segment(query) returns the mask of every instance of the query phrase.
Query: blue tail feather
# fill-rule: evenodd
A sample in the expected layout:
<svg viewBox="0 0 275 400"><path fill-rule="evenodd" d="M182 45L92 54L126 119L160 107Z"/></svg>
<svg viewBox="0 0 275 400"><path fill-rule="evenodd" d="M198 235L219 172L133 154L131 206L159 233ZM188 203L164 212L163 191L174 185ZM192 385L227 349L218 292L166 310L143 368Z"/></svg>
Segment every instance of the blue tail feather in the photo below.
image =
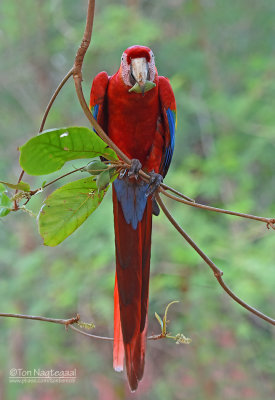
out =
<svg viewBox="0 0 275 400"><path fill-rule="evenodd" d="M147 202L147 198L145 194L148 188L148 184L144 184L143 182L137 182L129 180L130 179L117 179L114 181L114 185L117 196L117 198L121 205L123 211L124 217L127 223L132 225L133 229L136 230L138 224L142 219Z"/></svg>

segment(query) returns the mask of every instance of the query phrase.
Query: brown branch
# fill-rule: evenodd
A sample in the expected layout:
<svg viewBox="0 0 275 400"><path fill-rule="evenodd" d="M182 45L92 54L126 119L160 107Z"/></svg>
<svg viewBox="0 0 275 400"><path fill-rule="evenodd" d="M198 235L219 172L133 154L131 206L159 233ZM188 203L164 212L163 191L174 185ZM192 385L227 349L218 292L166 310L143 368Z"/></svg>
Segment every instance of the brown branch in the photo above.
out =
<svg viewBox="0 0 275 400"><path fill-rule="evenodd" d="M40 126L39 133L40 133L43 131L46 120L48 116L50 110L56 98L63 87L68 80L73 74L73 68L71 68L59 84L55 91L54 92L48 104L44 113L42 121Z"/></svg>
<svg viewBox="0 0 275 400"><path fill-rule="evenodd" d="M88 337L101 340L109 341L113 341L115 339L112 337L107 337L95 335L85 332L77 328L71 324L67 326L71 329L87 337ZM147 340L156 340L163 339L167 337L167 335L163 335L162 333L158 335L147 336Z"/></svg>
<svg viewBox="0 0 275 400"><path fill-rule="evenodd" d="M275 325L275 320L267 316L256 309L252 307L246 303L232 292L230 288L226 285L222 278L223 273L212 261L196 244L183 229L179 226L166 207L157 193L156 198L160 207L168 219L177 230L184 238L194 249L212 270L216 278L220 285L227 293L227 294L243 307L252 313L263 319L273 325Z"/></svg>
<svg viewBox="0 0 275 400"><path fill-rule="evenodd" d="M86 336L96 339L108 341L113 341L113 338L111 337L106 337L90 334L83 331L71 325L69 325L70 328L75 331L85 336Z"/></svg>
<svg viewBox="0 0 275 400"><path fill-rule="evenodd" d="M161 188L163 188L165 190L171 191L171 192L176 194L178 196L188 201L189 202L195 203L195 200L190 198L189 197L174 189L163 183L161 184ZM166 195L166 192L164 191L161 192Z"/></svg>
<svg viewBox="0 0 275 400"><path fill-rule="evenodd" d="M40 133L43 131L46 120L48 116L50 110L56 98L63 87L68 80L73 74L73 67L66 75L59 84L58 86L54 92L47 106L43 116L39 131L38 133ZM18 183L20 183L24 175L25 170L21 170L21 171L20 175L18 179ZM14 202L14 211L18 210L19 209L16 199ZM15 195L17 194L18 190L15 190Z"/></svg>
<svg viewBox="0 0 275 400"><path fill-rule="evenodd" d="M32 196L36 194L38 192L47 187L63 178L72 174L79 171L83 170L83 167L80 167L61 176L45 184L44 186L37 189L33 190L29 192L30 196Z"/></svg>
<svg viewBox="0 0 275 400"><path fill-rule="evenodd" d="M76 316L69 319L57 319L38 316L26 315L22 314L4 313L0 313L0 317L18 318L21 319L35 320L52 323L65 325L67 329L68 327L80 334L96 339L108 341L112 341L115 340L111 337L106 337L90 334L83 331L73 326L73 324L74 324L78 323L80 319L80 315L78 313ZM161 339L166 337L165 335L161 334L160 335L156 335L150 336L146 339L151 340L156 340Z"/></svg>
<svg viewBox="0 0 275 400"><path fill-rule="evenodd" d="M194 207L207 210L209 211L227 214L240 217L259 221L266 223L268 227L270 226L274 229L275 229L274 222L275 224L275 219L257 216L254 216L254 215L237 212L232 211L218 208L201 204L199 203L193 202L186 200L180 198L164 191L160 188L160 192L162 193L168 197L174 200L188 205Z"/></svg>
<svg viewBox="0 0 275 400"><path fill-rule="evenodd" d="M36 320L58 324L62 324L68 326L70 325L78 322L80 318L79 314L75 315L77 316L69 319L59 319L49 318L38 316L25 315L21 314L4 313L0 313L0 317L4 317L19 318L23 319Z"/></svg>
<svg viewBox="0 0 275 400"><path fill-rule="evenodd" d="M93 25L95 4L95 0L89 0L88 5L86 24L85 30L83 36L82 41L78 50L75 58L73 76L75 84L76 92L81 106L86 116L97 133L101 139L111 147L123 161L130 165L130 159L124 155L122 151L114 144L94 118L87 104L83 94L82 85L82 67L85 55L89 46L91 40Z"/></svg>

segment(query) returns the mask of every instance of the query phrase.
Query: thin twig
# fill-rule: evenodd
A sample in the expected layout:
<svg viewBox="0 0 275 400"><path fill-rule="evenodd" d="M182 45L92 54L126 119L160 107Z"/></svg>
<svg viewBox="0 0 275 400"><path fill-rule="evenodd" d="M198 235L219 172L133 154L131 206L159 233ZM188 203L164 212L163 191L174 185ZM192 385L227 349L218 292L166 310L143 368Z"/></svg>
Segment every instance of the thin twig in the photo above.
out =
<svg viewBox="0 0 275 400"><path fill-rule="evenodd" d="M43 131L46 120L48 116L48 114L56 98L63 87L68 80L73 74L73 68L71 68L59 84L55 91L54 92L48 104L44 113L42 121L40 126L39 133L40 133Z"/></svg>
<svg viewBox="0 0 275 400"><path fill-rule="evenodd" d="M85 55L89 46L91 40L93 25L95 4L95 0L89 0L87 14L86 25L82 41L75 57L73 77L74 79L76 91L80 104L86 116L97 133L102 140L107 143L109 147L113 149L121 159L129 165L130 165L131 161L113 142L107 135L95 119L92 114L87 104L83 94L82 85L82 67Z"/></svg>
<svg viewBox="0 0 275 400"><path fill-rule="evenodd" d="M91 338L103 340L108 341L113 341L113 338L109 337L105 337L91 334L85 332L77 328L72 325L69 325L70 328L75 331L85 336L91 337Z"/></svg>
<svg viewBox="0 0 275 400"><path fill-rule="evenodd" d="M194 249L200 256L209 266L212 270L216 278L220 285L228 294L232 298L243 307L252 313L263 319L273 325L275 325L275 320L267 316L256 309L250 306L233 293L229 287L225 283L222 278L223 273L212 261L196 244L183 229L179 226L166 207L157 193L156 198L158 203L164 213L171 223L184 238Z"/></svg>
<svg viewBox="0 0 275 400"><path fill-rule="evenodd" d="M69 319L59 319L49 318L38 316L26 315L20 314L4 313L0 313L0 317L4 317L19 318L23 319L36 320L58 324L62 324L68 326L72 324L76 323L79 321L80 317L78 314L74 317Z"/></svg>
<svg viewBox="0 0 275 400"><path fill-rule="evenodd" d="M88 337L101 340L109 341L113 341L114 339L113 337L109 337L94 335L83 331L77 328L71 324L72 325L68 325L70 329L71 329L87 337ZM156 340L163 339L168 335L164 335L161 333L162 334L149 336L148 335L147 340Z"/></svg>
<svg viewBox="0 0 275 400"><path fill-rule="evenodd" d="M189 197L185 195L171 187L163 183L162 182L161 187L164 189L170 191L174 193L180 197L190 202L194 203L195 201L196 200L192 199ZM163 192L161 193L165 194L167 193Z"/></svg>
<svg viewBox="0 0 275 400"><path fill-rule="evenodd" d="M29 192L31 196L35 195L38 192L54 183L67 176L79 171L83 170L83 167L79 168L78 168L63 175L49 182L42 187L39 188L31 191Z"/></svg>
<svg viewBox="0 0 275 400"><path fill-rule="evenodd" d="M270 225L274 230L274 226L272 226L275 222L275 219L257 216L254 216L254 215L237 212L232 211L218 208L201 204L199 203L193 202L186 200L180 198L164 191L160 188L160 192L166 196L174 200L188 205L194 207L207 210L209 211L227 214L244 218L249 219L260 221L266 223L269 227Z"/></svg>
<svg viewBox="0 0 275 400"><path fill-rule="evenodd" d="M108 341L112 341L115 340L111 337L106 337L90 334L83 331L79 329L72 325L78 323L80 319L80 315L78 313L75 317L68 319L57 319L38 316L26 315L22 314L4 313L0 313L0 317L18 318L21 319L35 320L52 323L65 325L65 326L70 328L75 331L85 336L87 336L96 339ZM148 336L147 340L157 340L165 337L164 335L161 334L159 335Z"/></svg>
<svg viewBox="0 0 275 400"><path fill-rule="evenodd" d="M47 106L43 116L39 131L37 132L40 133L43 131L46 120L48 116L50 110L55 100L62 88L68 80L73 74L73 67L65 76L59 84L55 91L54 92ZM24 174L24 170L22 170L19 177L18 182L19 183L20 183L22 179ZM15 195L17 192L16 190L16 192Z"/></svg>
<svg viewBox="0 0 275 400"><path fill-rule="evenodd" d="M62 88L68 80L73 74L73 67L65 76L59 84L55 91L54 92L47 106L43 116L39 131L38 133L40 133L43 131L46 120L48 116L50 110L55 100ZM18 183L20 183L24 175L25 170L21 170L21 171L20 175L18 179ZM18 210L18 205L16 199L14 202L14 210ZM15 195L17 194L18 190L15 190Z"/></svg>

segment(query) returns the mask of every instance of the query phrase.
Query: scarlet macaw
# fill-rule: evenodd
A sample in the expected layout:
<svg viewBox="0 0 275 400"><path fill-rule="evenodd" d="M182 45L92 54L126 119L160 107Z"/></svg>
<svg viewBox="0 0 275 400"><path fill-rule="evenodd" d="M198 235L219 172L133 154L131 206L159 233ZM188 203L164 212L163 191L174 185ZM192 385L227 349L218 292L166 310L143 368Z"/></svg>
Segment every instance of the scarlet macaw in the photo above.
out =
<svg viewBox="0 0 275 400"><path fill-rule="evenodd" d="M120 69L112 76L108 76L106 72L99 73L93 81L90 99L90 108L94 117L112 140L132 161L128 174L116 179L113 184L113 204L116 254L116 273L114 293L114 331L113 364L115 370L122 371L125 353L127 375L131 390L135 391L143 375L144 368L147 326L148 296L151 244L152 214L158 215L159 211L157 204L153 197L153 193L166 174L170 165L174 148L176 117L176 105L174 95L168 79L158 75L153 52L150 48L138 45L127 48L122 55ZM141 167L145 172L150 173L151 179L149 184L143 182L137 175Z"/></svg>

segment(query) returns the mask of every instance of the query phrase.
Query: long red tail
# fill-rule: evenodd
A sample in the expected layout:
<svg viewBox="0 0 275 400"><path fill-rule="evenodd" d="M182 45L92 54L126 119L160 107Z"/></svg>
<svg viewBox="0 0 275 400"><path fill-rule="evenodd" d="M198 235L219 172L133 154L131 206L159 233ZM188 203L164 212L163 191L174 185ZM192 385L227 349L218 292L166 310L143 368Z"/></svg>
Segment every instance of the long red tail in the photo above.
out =
<svg viewBox="0 0 275 400"><path fill-rule="evenodd" d="M116 257L116 280L114 294L114 342L113 363L115 370L121 371L123 368L123 360L125 352L126 367L129 384L132 391L136 390L138 383L142 378L144 370L147 326L148 293L149 285L151 242L152 218L152 201L149 197L142 219L138 224L136 229L126 222L124 216L120 203L117 198L115 190L113 188L114 221L115 231Z"/></svg>

